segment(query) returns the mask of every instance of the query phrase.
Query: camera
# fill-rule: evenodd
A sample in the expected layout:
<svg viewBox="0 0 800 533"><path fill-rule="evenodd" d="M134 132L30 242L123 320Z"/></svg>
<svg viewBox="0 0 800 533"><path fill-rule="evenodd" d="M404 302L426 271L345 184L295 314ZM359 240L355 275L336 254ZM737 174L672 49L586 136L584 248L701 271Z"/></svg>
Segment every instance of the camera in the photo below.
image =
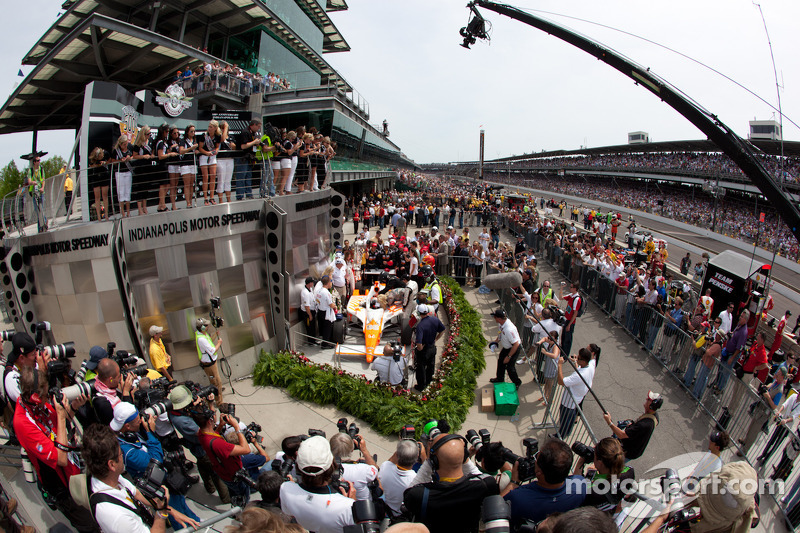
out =
<svg viewBox="0 0 800 533"><path fill-rule="evenodd" d="M228 415L234 417L237 415L235 413L236 409L236 405L232 403L228 403L225 410L221 409L220 408L220 413Z"/></svg>
<svg viewBox="0 0 800 533"><path fill-rule="evenodd" d="M340 432L348 434L354 441L354 451L358 451L361 440L360 436L358 434L360 430L354 421L352 424L351 422L349 426L347 425L348 421L347 418L340 418L337 422L337 426ZM310 435L310 429L309 432Z"/></svg>
<svg viewBox="0 0 800 533"><path fill-rule="evenodd" d="M256 442L261 443L264 437L258 434L262 431L262 427L258 424L252 421L245 429L243 433L248 443Z"/></svg>
<svg viewBox="0 0 800 533"><path fill-rule="evenodd" d="M583 459L585 463L590 463L594 461L595 448L587 445L581 442L575 441L571 448L574 453Z"/></svg>
<svg viewBox="0 0 800 533"><path fill-rule="evenodd" d="M95 394L94 379L87 382L81 382L61 389L54 392L54 395L57 402L61 403L65 397L70 402L74 401L77 398L82 395L89 397L93 396Z"/></svg>
<svg viewBox="0 0 800 533"><path fill-rule="evenodd" d="M510 519L511 515L510 508L510 502L505 501L502 496L496 495L486 497L482 502L481 519L483 521L486 533L503 533L510 532Z"/></svg>
<svg viewBox="0 0 800 533"><path fill-rule="evenodd" d="M356 500L352 506L352 512L355 524L343 527L343 533L379 533L381 529L380 526L381 518L375 507L374 502L370 500Z"/></svg>
<svg viewBox="0 0 800 533"><path fill-rule="evenodd" d="M146 365L141 365L131 368L126 368L121 370L121 374L124 380L128 374L132 374L136 376L141 377L146 376L148 372L148 369Z"/></svg>
<svg viewBox="0 0 800 533"><path fill-rule="evenodd" d="M155 500L165 500L165 493L162 487L166 482L167 473L160 462L154 459L150 459L148 466L143 476L135 480L134 483L137 488L151 503Z"/></svg>
<svg viewBox="0 0 800 533"><path fill-rule="evenodd" d="M400 440L415 440L415 427L411 425L405 425L400 431Z"/></svg>
<svg viewBox="0 0 800 533"><path fill-rule="evenodd" d="M763 383L758 385L758 394L759 396L763 396L765 394L769 391L769 387Z"/></svg>
<svg viewBox="0 0 800 533"><path fill-rule="evenodd" d="M114 355L114 351L116 347L116 343L112 341L111 341L107 343L107 345L106 352L108 357L112 357Z"/></svg>
<svg viewBox="0 0 800 533"><path fill-rule="evenodd" d="M235 473L233 480L234 483L241 482L247 484L251 490L256 490L256 484L243 468ZM247 497L243 495L231 495L231 505L237 507L243 508L247 503Z"/></svg>
<svg viewBox="0 0 800 533"><path fill-rule="evenodd" d="M633 420L629 419L628 419L621 421L617 421L616 426L620 429L624 431L627 427L633 424Z"/></svg>
<svg viewBox="0 0 800 533"><path fill-rule="evenodd" d="M214 394L215 398L218 393L218 390L216 386L212 385L208 385L198 389L195 393L197 397L204 398L208 398L209 395Z"/></svg>
<svg viewBox="0 0 800 533"><path fill-rule="evenodd" d="M289 475L294 467L295 461L290 457L284 455L283 460L274 459L272 463L272 469L279 472L282 478L287 482L289 478Z"/></svg>
<svg viewBox="0 0 800 533"><path fill-rule="evenodd" d="M51 359L56 359L66 361L66 359L75 357L75 353L74 342L71 341L66 343L42 347L41 349L49 349L51 355Z"/></svg>
<svg viewBox="0 0 800 533"><path fill-rule="evenodd" d="M15 330L7 330L5 331L0 331L0 340L4 341L8 341L10 342L13 336L16 332Z"/></svg>
<svg viewBox="0 0 800 533"><path fill-rule="evenodd" d="M551 313L552 318L557 325L563 327L568 323L563 311L556 305L549 305L547 308Z"/></svg>
<svg viewBox="0 0 800 533"><path fill-rule="evenodd" d="M173 406L172 402L168 398L163 400L159 401L152 404L143 411L142 416L151 416L156 418L165 413L173 410Z"/></svg>
<svg viewBox="0 0 800 533"><path fill-rule="evenodd" d="M507 448L502 449L504 460L512 464L517 463L518 473L520 481L525 482L535 477L535 469L536 455L538 452L539 444L537 438L529 437L523 440L523 444L526 449L526 457L520 457Z"/></svg>
<svg viewBox="0 0 800 533"><path fill-rule="evenodd" d="M114 355L109 355L109 358L113 359L117 363L120 368L124 368L126 366L135 365L137 362L137 357L130 355L128 351L122 350L117 350Z"/></svg>
<svg viewBox="0 0 800 533"><path fill-rule="evenodd" d="M148 388L150 389L138 390L134 393L134 404L139 411L143 411L149 407L166 399L166 394L163 390L152 388Z"/></svg>
<svg viewBox="0 0 800 533"><path fill-rule="evenodd" d="M487 429L482 429L476 432L475 430L471 429L466 432L466 439L470 444L476 451L476 452L480 451L483 446L489 444L491 435Z"/></svg>
<svg viewBox="0 0 800 533"><path fill-rule="evenodd" d="M309 428L308 432L308 436L310 437L317 436L321 436L326 439L326 435L323 430L317 429Z"/></svg>
<svg viewBox="0 0 800 533"><path fill-rule="evenodd" d="M36 339L36 343L41 344L43 337L43 331L51 331L51 324L46 321L42 321L35 324Z"/></svg>
<svg viewBox="0 0 800 533"><path fill-rule="evenodd" d="M224 319L221 317L216 315L216 310L220 308L220 297L213 297L210 299L211 309L209 316L209 321L212 326L216 329L221 329L224 325Z"/></svg>
<svg viewBox="0 0 800 533"><path fill-rule="evenodd" d="M661 478L662 492L666 501L669 501L681 492L681 481L679 476L674 469L667 469L665 473Z"/></svg>
<svg viewBox="0 0 800 533"><path fill-rule="evenodd" d="M399 362L400 359L403 355L403 347L401 343L397 341L391 341L390 345L393 351L392 357L395 362Z"/></svg>

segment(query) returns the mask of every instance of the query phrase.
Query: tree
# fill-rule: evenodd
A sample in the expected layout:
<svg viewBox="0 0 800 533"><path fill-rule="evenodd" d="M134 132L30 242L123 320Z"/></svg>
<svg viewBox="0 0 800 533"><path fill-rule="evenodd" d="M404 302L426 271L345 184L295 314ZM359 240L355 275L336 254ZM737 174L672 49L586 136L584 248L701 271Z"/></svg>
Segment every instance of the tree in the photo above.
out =
<svg viewBox="0 0 800 533"><path fill-rule="evenodd" d="M43 161L41 166L42 168L43 174L46 178L54 176L61 173L66 166L66 161L60 156L56 155L44 161Z"/></svg>
<svg viewBox="0 0 800 533"><path fill-rule="evenodd" d="M11 162L0 170L0 198L2 198L13 192L23 185L23 172L17 168L15 161L12 160Z"/></svg>

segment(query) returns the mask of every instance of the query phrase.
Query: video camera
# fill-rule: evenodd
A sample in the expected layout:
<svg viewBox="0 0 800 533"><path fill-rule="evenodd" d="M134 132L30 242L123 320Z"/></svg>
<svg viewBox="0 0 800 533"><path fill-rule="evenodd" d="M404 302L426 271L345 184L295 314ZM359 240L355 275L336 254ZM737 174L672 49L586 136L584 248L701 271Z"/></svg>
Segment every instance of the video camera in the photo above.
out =
<svg viewBox="0 0 800 533"><path fill-rule="evenodd" d="M340 432L348 434L354 441L354 451L359 450L361 439L358 435L359 429L355 422L351 423L348 427L348 418L340 418L337 422L337 426Z"/></svg>
<svg viewBox="0 0 800 533"><path fill-rule="evenodd" d="M558 306L554 305L550 305L546 307L550 311L553 321L560 326L563 327L567 324L567 320L564 313Z"/></svg>
<svg viewBox="0 0 800 533"><path fill-rule="evenodd" d="M252 479L244 469L240 469L234 474L233 483L241 482L247 484L251 490L256 490L257 488L256 482ZM244 508L247 502L247 496L243 495L231 495L231 504L232 506Z"/></svg>
<svg viewBox="0 0 800 533"><path fill-rule="evenodd" d="M397 341L391 341L390 346L393 352L392 357L394 362L398 362L403 355L403 347L401 343Z"/></svg>
<svg viewBox="0 0 800 533"><path fill-rule="evenodd" d="M257 442L260 444L263 440L263 436L259 435L262 430L261 426L255 422L250 422L252 423L248 424L243 433L247 442L250 443Z"/></svg>
<svg viewBox="0 0 800 533"><path fill-rule="evenodd" d="M518 473L520 481L523 482L533 479L535 476L535 469L536 455L538 454L539 444L537 438L529 437L523 440L523 444L526 449L526 453L525 458L517 455L507 448L503 448L503 458L508 462L512 464L517 463Z"/></svg>
<svg viewBox="0 0 800 533"><path fill-rule="evenodd" d="M37 345L37 351L42 352L49 349L50 355L50 359L47 364L47 372L51 388L57 386L66 375L70 383L75 383L77 374L71 367L71 362L68 360L75 357L75 353L74 342L67 342L67 343L48 346Z"/></svg>
<svg viewBox="0 0 800 533"><path fill-rule="evenodd" d="M216 329L221 329L224 325L224 320L221 316L217 316L216 310L220 308L220 297L213 297L210 299L211 309L209 316L210 324Z"/></svg>
<svg viewBox="0 0 800 533"><path fill-rule="evenodd" d="M274 471L278 471L284 481L289 481L289 475L294 467L295 463L294 459L285 455L284 455L282 460L278 459L274 459L272 463L272 468Z"/></svg>

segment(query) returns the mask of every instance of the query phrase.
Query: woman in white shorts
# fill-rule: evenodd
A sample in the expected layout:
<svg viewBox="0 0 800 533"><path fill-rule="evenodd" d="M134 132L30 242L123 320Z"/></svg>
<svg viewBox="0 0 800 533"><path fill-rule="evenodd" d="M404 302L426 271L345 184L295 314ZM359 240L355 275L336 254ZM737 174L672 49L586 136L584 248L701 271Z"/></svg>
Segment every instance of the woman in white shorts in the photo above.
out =
<svg viewBox="0 0 800 533"><path fill-rule="evenodd" d="M219 200L219 204L223 203L223 192L225 193L227 202L230 203L231 199L231 187L234 168L234 160L236 156L236 146L233 139L229 137L229 124L225 121L221 121L219 129L220 133L218 149L216 157L216 174L218 178L216 190Z"/></svg>
<svg viewBox="0 0 800 533"><path fill-rule="evenodd" d="M199 163L203 183L202 188L204 201L204 205L208 205L216 203L214 197L217 178L217 160L220 143L220 134L219 123L215 120L211 120L205 133L199 144L199 150L200 154Z"/></svg>
<svg viewBox="0 0 800 533"><path fill-rule="evenodd" d="M290 146L292 147L286 151L291 154L290 163L290 170L285 189L285 193L291 193L294 179L298 163L298 156L297 152L302 144L302 140L298 138L297 132L294 130L290 130L287 135L285 146Z"/></svg>
<svg viewBox="0 0 800 533"><path fill-rule="evenodd" d="M195 125L189 125L185 130L183 139L181 141L179 151L181 159L180 173L183 179L183 190L187 208L192 208L194 193L196 174L195 156L198 145L195 138Z"/></svg>
<svg viewBox="0 0 800 533"><path fill-rule="evenodd" d="M112 155L116 180L118 199L120 206L120 211L123 218L130 216L130 204L133 172L132 167L132 160L133 154L129 144L129 138L125 135L121 135L115 144Z"/></svg>
<svg viewBox="0 0 800 533"><path fill-rule="evenodd" d="M180 175L180 138L179 129L175 126L170 126L168 137L163 152L166 157L167 164L166 165L169 178L169 182L160 186L159 195L165 198L166 193L169 192L171 202L172 210L176 210L177 190L177 186ZM162 151L159 149L159 159L162 159ZM161 201L165 204L164 209L166 211L166 200Z"/></svg>

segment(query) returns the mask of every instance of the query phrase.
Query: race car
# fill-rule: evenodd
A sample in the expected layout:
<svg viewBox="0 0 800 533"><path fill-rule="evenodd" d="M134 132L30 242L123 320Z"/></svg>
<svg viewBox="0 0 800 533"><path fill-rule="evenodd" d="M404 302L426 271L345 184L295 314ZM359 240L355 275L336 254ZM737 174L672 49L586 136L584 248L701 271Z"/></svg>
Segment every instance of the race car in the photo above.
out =
<svg viewBox="0 0 800 533"><path fill-rule="evenodd" d="M651 233L643 231L636 229L631 237L634 244L643 243L651 237ZM629 232L626 232L624 236L624 241L627 242L629 241Z"/></svg>
<svg viewBox="0 0 800 533"><path fill-rule="evenodd" d="M334 339L337 343L336 350L336 355L366 355L366 363L371 363L376 355L382 353L381 339L387 330L393 329L399 334L401 343L405 346L411 344L411 329L408 324L408 318L400 303L393 303L384 309L381 305L377 295L384 287L377 281L365 295L356 290L349 300L346 310L347 314L346 320L334 323ZM347 333L347 323L360 321L362 331L364 335L364 347L343 344Z"/></svg>

